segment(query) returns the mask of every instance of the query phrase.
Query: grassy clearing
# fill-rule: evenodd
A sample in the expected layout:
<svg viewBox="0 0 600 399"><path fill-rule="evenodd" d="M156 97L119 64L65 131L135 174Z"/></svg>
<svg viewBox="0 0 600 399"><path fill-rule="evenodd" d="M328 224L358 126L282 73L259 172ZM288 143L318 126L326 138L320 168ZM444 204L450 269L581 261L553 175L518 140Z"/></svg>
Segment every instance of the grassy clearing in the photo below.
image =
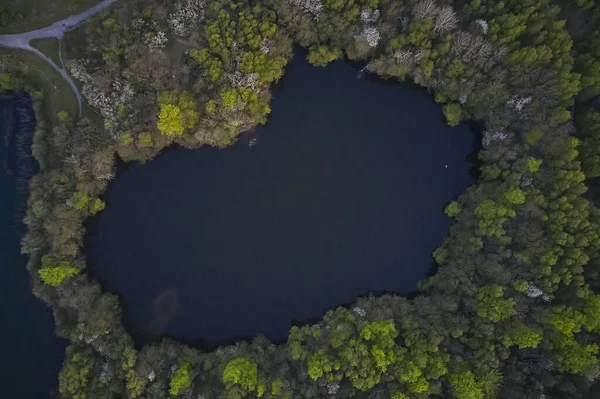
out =
<svg viewBox="0 0 600 399"><path fill-rule="evenodd" d="M80 13L93 6L101 2L101 0L10 0L7 7L12 16L11 22L4 26L0 26L0 34L20 33L42 28L72 15Z"/></svg>
<svg viewBox="0 0 600 399"><path fill-rule="evenodd" d="M64 79L52 66L35 54L23 50L11 49L0 49L0 55L9 54L11 61L26 73L27 77L34 87L42 88L44 95L43 111L47 119L52 121L56 119L59 111L67 111L69 115L76 116L79 114L78 102L75 94L69 85Z"/></svg>
<svg viewBox="0 0 600 399"><path fill-rule="evenodd" d="M58 40L53 38L48 38L44 39L33 39L30 43L33 47L39 50L46 55L57 65L61 68L63 67L59 54L60 50L60 45Z"/></svg>

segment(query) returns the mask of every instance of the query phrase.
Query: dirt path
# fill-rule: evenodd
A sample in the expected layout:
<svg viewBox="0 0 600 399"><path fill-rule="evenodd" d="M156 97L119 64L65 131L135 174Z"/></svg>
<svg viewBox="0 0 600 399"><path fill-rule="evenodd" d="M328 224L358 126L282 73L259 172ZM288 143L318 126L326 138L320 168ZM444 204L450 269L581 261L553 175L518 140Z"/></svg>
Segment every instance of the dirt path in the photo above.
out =
<svg viewBox="0 0 600 399"><path fill-rule="evenodd" d="M44 28L28 32L18 34L0 35L0 47L4 47L21 49L32 52L36 54L52 66L56 71L62 75L74 92L77 98L78 102L80 117L82 112L82 98L80 93L73 81L64 68L64 62L62 68L57 65L51 59L41 52L30 45L30 41L34 39L55 38L60 41L66 33L74 29L118 0L105 0L95 6L79 14L71 16L61 21L55 23Z"/></svg>

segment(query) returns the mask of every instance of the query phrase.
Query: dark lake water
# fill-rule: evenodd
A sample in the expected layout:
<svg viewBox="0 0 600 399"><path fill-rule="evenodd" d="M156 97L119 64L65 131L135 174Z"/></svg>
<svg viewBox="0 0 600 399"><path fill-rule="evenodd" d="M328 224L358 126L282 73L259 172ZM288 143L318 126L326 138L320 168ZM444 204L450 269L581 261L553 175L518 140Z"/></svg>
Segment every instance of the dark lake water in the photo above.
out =
<svg viewBox="0 0 600 399"><path fill-rule="evenodd" d="M20 254L20 241L24 228L21 221L25 210L28 192L28 180L34 169L34 163L30 153L31 138L35 127L35 119L29 98L23 95L7 96L0 95L0 256L3 276L0 280L0 317L2 324L0 351L0 380L4 397L37 399L54 396L58 382L58 374L64 355L65 343L54 336L54 324L51 310L32 295L28 273L25 268L26 258Z"/></svg>
<svg viewBox="0 0 600 399"><path fill-rule="evenodd" d="M357 79L357 68L341 60L323 69L312 67L300 56L296 56L274 94L271 118L267 126L254 129L260 140L254 148L242 143L226 149L203 148L198 150L171 149L145 165L135 164L125 166L110 188L107 209L95 220L88 236L88 254L94 265L94 271L110 291L120 293L127 304L126 319L134 331L193 339L205 339L210 343L263 333L275 341L285 337L292 323L322 316L327 309L353 301L357 296L379 291L412 292L433 266L431 253L446 234L452 221L443 214L443 205L472 184L467 157L473 150L474 136L466 125L448 129L443 122L441 109L426 91L373 79Z"/></svg>

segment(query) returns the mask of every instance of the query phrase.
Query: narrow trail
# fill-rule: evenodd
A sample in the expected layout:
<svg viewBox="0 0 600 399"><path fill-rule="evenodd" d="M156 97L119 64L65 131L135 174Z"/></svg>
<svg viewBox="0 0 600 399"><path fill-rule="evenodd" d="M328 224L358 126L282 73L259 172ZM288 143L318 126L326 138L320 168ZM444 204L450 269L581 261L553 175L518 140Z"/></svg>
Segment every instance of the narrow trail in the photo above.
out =
<svg viewBox="0 0 600 399"><path fill-rule="evenodd" d="M63 61L62 68L40 51L31 46L30 42L34 39L55 38L60 41L64 36L64 34L74 29L118 0L105 0L95 6L79 14L71 16L63 20L57 22L44 28L23 33L18 34L0 35L0 47L4 47L20 49L32 52L40 57L48 63L59 73L60 73L76 95L78 103L80 117L82 113L82 97L77 87L65 69ZM59 48L59 55L62 63L62 55Z"/></svg>

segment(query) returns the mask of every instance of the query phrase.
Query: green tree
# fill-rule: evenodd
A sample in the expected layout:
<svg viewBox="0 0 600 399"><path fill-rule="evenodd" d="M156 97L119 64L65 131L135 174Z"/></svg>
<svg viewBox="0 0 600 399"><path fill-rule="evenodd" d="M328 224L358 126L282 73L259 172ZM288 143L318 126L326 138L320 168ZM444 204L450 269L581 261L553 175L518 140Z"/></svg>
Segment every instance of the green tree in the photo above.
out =
<svg viewBox="0 0 600 399"><path fill-rule="evenodd" d="M512 299L503 299L504 289L502 286L495 284L484 286L478 289L475 296L477 300L476 308L478 316L485 318L495 323L505 320L516 314L515 306L516 302Z"/></svg>
<svg viewBox="0 0 600 399"><path fill-rule="evenodd" d="M508 346L517 345L519 349L528 348L533 348L537 347L542 340L542 335L536 332L525 324L521 322L515 322L505 333L503 337L503 344L508 347Z"/></svg>
<svg viewBox="0 0 600 399"><path fill-rule="evenodd" d="M460 123L462 116L462 109L459 103L451 103L443 106L443 113L449 126L456 126Z"/></svg>
<svg viewBox="0 0 600 399"><path fill-rule="evenodd" d="M256 389L258 382L258 373L257 364L250 359L244 357L241 357L230 360L227 364L222 375L222 381L226 384L234 384L242 387L245 391L250 392L254 391Z"/></svg>
<svg viewBox="0 0 600 399"><path fill-rule="evenodd" d="M80 269L73 267L71 263L67 261L56 261L51 256L46 255L42 257L42 267L38 271L38 273L43 282L51 286L58 286L67 278L78 274Z"/></svg>
<svg viewBox="0 0 600 399"><path fill-rule="evenodd" d="M450 217L457 217L460 213L462 209L461 204L456 201L452 201L452 202L448 204L445 208L445 213Z"/></svg>
<svg viewBox="0 0 600 399"><path fill-rule="evenodd" d="M482 390L479 386L476 381L475 376L471 371L464 371L457 374L451 374L447 377L452 388L454 394L457 399L484 399L484 394Z"/></svg>
<svg viewBox="0 0 600 399"><path fill-rule="evenodd" d="M526 195L525 197L525 192L524 192L518 188L513 187L506 190L504 194L505 199L510 203L516 205L525 203Z"/></svg>
<svg viewBox="0 0 600 399"><path fill-rule="evenodd" d="M93 216L94 215L103 210L104 210L106 205L105 202L98 198L95 198L91 203L90 208L90 212Z"/></svg>
<svg viewBox="0 0 600 399"><path fill-rule="evenodd" d="M78 191L72 194L71 201L72 203L74 208L80 210L85 209L88 205L91 200L91 198L86 192Z"/></svg>
<svg viewBox="0 0 600 399"><path fill-rule="evenodd" d="M309 52L307 58L310 64L320 67L324 67L331 62L336 60L342 57L343 53L339 48L322 45L314 45L309 47Z"/></svg>
<svg viewBox="0 0 600 399"><path fill-rule="evenodd" d="M191 385L191 373L192 367L190 362L184 362L175 372L172 377L170 383L170 388L169 393L175 396L184 391Z"/></svg>

